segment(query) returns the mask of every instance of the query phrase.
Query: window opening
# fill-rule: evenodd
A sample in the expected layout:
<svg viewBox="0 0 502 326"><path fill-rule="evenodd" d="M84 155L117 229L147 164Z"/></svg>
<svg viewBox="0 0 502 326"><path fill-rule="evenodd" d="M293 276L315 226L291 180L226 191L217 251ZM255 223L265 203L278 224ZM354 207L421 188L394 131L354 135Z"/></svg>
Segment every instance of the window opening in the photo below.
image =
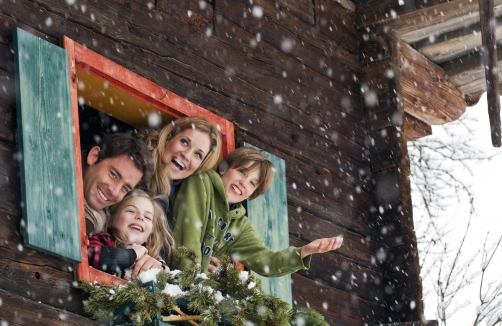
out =
<svg viewBox="0 0 502 326"><path fill-rule="evenodd" d="M118 131L125 131L136 128L156 126L160 128L174 119L186 116L203 116L219 128L222 134L223 156L235 148L233 124L211 112L167 90L121 66L107 59L64 36L63 45L69 55L70 78L72 101L73 123L75 131L75 149L78 192L79 190L79 208L82 248L82 261L78 266L78 278L90 282L124 284L124 280L92 268L88 266L87 251L88 240L85 231L85 217L83 199L82 161L81 150L87 149L96 143L94 136L101 137L108 133Z"/></svg>

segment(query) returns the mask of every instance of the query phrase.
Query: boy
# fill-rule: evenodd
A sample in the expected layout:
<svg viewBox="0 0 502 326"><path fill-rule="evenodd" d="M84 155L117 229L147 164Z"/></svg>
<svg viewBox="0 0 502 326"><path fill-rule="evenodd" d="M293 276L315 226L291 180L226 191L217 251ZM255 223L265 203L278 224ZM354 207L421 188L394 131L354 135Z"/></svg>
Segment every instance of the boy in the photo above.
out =
<svg viewBox="0 0 502 326"><path fill-rule="evenodd" d="M245 213L241 202L249 198L253 199L262 194L268 189L273 177L273 165L257 150L246 147L241 147L232 152L220 163L219 172L211 171L192 176L182 183L176 195L171 213L175 242L177 246L185 246L196 251L202 272L207 272L211 256L218 258L230 255L233 259L238 261L254 272L267 277L276 277L296 272L297 270L309 268L311 254L320 253L340 248L343 238L318 239L301 248L290 247L277 252L272 251L266 247L257 235ZM174 259L171 264L172 269L185 270L191 262L187 259Z"/></svg>

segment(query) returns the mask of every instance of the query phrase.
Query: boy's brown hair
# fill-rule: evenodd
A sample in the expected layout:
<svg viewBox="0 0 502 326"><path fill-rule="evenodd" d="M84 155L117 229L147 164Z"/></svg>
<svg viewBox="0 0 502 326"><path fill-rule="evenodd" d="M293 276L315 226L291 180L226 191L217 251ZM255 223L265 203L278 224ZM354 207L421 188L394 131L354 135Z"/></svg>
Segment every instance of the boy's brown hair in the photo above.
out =
<svg viewBox="0 0 502 326"><path fill-rule="evenodd" d="M234 169L244 173L248 173L257 169L259 170L259 182L255 190L249 199L253 199L266 192L273 180L275 171L274 164L264 156L261 151L248 147L240 147L229 153L219 165L218 170L222 172L228 169Z"/></svg>

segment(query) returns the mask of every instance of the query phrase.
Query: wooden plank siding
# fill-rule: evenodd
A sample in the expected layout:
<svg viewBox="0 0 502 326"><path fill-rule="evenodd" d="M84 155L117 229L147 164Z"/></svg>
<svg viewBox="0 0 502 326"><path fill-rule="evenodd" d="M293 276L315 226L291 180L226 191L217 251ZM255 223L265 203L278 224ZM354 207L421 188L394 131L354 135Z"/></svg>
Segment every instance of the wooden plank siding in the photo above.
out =
<svg viewBox="0 0 502 326"><path fill-rule="evenodd" d="M382 267L383 278L381 284L383 292L384 322L422 321L423 315L422 289L416 242L414 231L409 179L409 165L405 134L400 130L405 118L405 91L402 80L407 76L402 71L400 63L400 41L392 31L383 27L375 27L365 31L362 43L362 54L363 69L366 73L362 80L366 92L372 93L373 101L365 101L367 121L369 125L371 142L370 150L371 166L374 188L374 199L373 218L371 224L373 231L372 239L378 244L377 258Z"/></svg>
<svg viewBox="0 0 502 326"><path fill-rule="evenodd" d="M339 251L313 258L311 270L293 274L293 304L300 305L308 304L324 314L329 325L359 325L387 321L388 307L382 308L386 298L383 293L385 262L378 261L378 254L382 247L395 250L394 261L407 262L396 239L381 238L377 231L383 226L375 221L374 175L403 166L398 154L402 143L396 143L394 126L389 121L387 107L376 107L370 112L362 106L365 98L361 91L361 81L374 70L362 69L359 54L359 31L355 29L355 12L336 1L296 1L303 10L296 9L287 1L260 0L252 2L263 10L262 18L254 17L248 1L188 2L157 1L151 9L143 2L114 0L101 3L85 0L69 6L64 2L53 0L32 1L18 0L14 3L7 1L0 3L0 59L0 85L0 186L0 227L0 270L4 272L0 278L0 288L9 293L82 316L81 293L73 287L72 264L31 249L17 249L24 242L18 232L21 215L19 168L15 157L17 150L14 136L16 128L13 59L7 44L12 40L12 28L18 26L36 31L39 36L58 44L65 35L113 61L234 123L236 141L253 144L285 160L286 166L290 244L304 245L317 237L344 235L344 244ZM375 139L382 129L393 135L383 139ZM379 145L370 147L372 137ZM391 217L381 223L391 224Z"/></svg>
<svg viewBox="0 0 502 326"><path fill-rule="evenodd" d="M52 307L51 305L44 304L39 302L4 290L0 290L0 297L2 300L2 321L9 325L68 325L83 326L100 325L100 323L92 321L85 317Z"/></svg>

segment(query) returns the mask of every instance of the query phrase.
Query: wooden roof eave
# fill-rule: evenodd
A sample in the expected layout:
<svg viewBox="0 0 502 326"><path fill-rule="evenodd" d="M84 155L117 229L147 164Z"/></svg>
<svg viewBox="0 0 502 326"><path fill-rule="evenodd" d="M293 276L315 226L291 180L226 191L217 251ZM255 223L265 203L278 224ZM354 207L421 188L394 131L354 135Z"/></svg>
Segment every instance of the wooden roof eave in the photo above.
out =
<svg viewBox="0 0 502 326"><path fill-rule="evenodd" d="M440 125L457 120L465 111L466 107L466 102L462 94L447 77L443 69L428 59L403 41L399 41L399 55L401 75L401 82L403 90L404 110L406 114L403 123L403 130L408 141L432 134L431 125Z"/></svg>

